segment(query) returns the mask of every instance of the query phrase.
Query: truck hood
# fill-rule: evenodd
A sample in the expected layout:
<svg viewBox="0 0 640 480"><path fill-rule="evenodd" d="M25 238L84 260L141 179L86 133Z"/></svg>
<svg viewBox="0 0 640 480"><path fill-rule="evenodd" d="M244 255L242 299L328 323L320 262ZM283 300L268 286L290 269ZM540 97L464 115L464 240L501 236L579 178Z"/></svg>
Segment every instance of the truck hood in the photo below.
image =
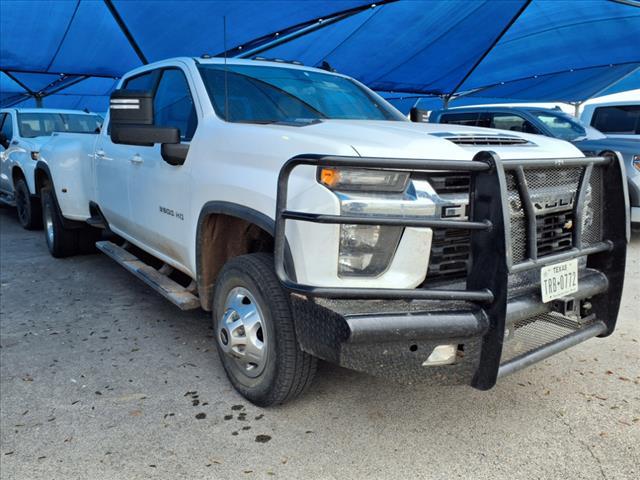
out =
<svg viewBox="0 0 640 480"><path fill-rule="evenodd" d="M19 145L23 149L31 151L40 151L41 147L49 141L53 137L49 136L42 136L27 138L20 138Z"/></svg>
<svg viewBox="0 0 640 480"><path fill-rule="evenodd" d="M272 127L286 129L288 135L295 137L313 136L315 140L322 139L327 146L337 143L350 146L359 156L372 157L471 160L477 151L492 150L503 158L545 158L578 157L583 156L579 149L567 142L542 136L492 129L445 124L435 124L394 121L324 120L315 124L299 127L272 125ZM485 143L481 140L476 145L462 146L450 140L460 136L468 136L483 137ZM526 140L525 144L504 146L494 140L501 136Z"/></svg>

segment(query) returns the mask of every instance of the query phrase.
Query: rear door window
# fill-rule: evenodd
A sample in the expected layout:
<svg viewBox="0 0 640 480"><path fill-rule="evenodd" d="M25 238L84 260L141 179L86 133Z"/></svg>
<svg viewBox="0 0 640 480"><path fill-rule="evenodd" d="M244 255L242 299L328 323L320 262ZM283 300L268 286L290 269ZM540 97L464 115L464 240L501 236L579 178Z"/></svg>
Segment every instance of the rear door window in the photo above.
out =
<svg viewBox="0 0 640 480"><path fill-rule="evenodd" d="M640 105L622 105L616 106L597 107L594 111L591 123L592 126L603 133L616 134L640 134Z"/></svg>

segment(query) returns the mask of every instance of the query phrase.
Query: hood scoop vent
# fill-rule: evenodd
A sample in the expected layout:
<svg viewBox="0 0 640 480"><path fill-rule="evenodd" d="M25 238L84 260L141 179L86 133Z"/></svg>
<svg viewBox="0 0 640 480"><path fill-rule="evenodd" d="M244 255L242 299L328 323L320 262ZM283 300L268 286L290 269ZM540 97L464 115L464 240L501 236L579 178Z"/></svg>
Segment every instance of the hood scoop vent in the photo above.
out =
<svg viewBox="0 0 640 480"><path fill-rule="evenodd" d="M504 135L488 135L466 134L462 134L456 135L448 133L437 135L458 145L465 146L485 146L489 145L494 146L530 145L533 145L533 143L525 139L516 136Z"/></svg>

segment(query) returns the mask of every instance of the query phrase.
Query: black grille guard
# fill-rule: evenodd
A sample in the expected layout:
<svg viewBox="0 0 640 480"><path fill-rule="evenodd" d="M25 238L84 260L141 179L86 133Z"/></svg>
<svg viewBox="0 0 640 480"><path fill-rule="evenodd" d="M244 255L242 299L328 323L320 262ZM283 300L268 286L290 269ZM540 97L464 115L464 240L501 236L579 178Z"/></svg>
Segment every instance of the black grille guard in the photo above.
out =
<svg viewBox="0 0 640 480"><path fill-rule="evenodd" d="M464 301L476 303L489 326L483 338L480 365L473 381L475 388L486 389L494 385L498 374L505 326L509 274L588 255L588 266L605 274L609 282L609 291L615 293L593 307L595 315L607 325L603 336L610 334L615 326L623 284L626 247L629 237L629 207L624 162L619 154L610 152L598 157L502 160L493 151L481 151L471 160L444 160L373 158L314 155L298 155L285 163L279 174L275 221L275 268L282 285L291 292L310 297L322 297L336 299L390 299ZM287 272L285 256L288 246L285 234L286 220L334 224L380 225L469 230L471 238L471 264L465 289L454 290L422 288L410 289L378 288L324 287L296 283ZM395 169L418 171L456 171L469 172L471 176L469 221L462 221L396 216L329 215L287 210L289 176L295 168L302 165L321 167L353 167ZM593 245L583 246L579 239L580 227L576 228L574 246L569 250L539 258L530 258L525 262L514 265L511 257L508 201L505 171L512 171L522 180L524 168L564 168L574 166L585 166L573 212L576 225L581 226L585 199L584 190L594 166L603 166L603 241ZM536 224L535 216L527 215L527 235L535 241ZM525 196L525 209L533 209L532 201Z"/></svg>

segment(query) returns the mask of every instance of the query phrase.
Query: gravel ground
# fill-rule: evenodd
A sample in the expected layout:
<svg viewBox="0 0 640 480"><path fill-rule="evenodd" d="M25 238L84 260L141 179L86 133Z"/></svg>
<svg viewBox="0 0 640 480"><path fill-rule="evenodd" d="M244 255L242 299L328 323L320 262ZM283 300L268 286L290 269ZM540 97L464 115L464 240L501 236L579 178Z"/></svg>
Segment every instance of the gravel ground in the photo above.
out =
<svg viewBox="0 0 640 480"><path fill-rule="evenodd" d="M636 234L630 247L623 305L616 333L607 339L594 339L504 379L490 392L480 392L467 387L405 387L322 363L316 381L305 397L283 407L260 410L236 394L227 380L216 353L207 314L181 312L103 255L91 255L56 261L47 253L42 232L26 232L18 226L12 209L0 208L1 247L0 402L0 475L2 479L239 479L269 478L346 479L350 478L575 479L637 479L640 475L640 235Z"/></svg>

